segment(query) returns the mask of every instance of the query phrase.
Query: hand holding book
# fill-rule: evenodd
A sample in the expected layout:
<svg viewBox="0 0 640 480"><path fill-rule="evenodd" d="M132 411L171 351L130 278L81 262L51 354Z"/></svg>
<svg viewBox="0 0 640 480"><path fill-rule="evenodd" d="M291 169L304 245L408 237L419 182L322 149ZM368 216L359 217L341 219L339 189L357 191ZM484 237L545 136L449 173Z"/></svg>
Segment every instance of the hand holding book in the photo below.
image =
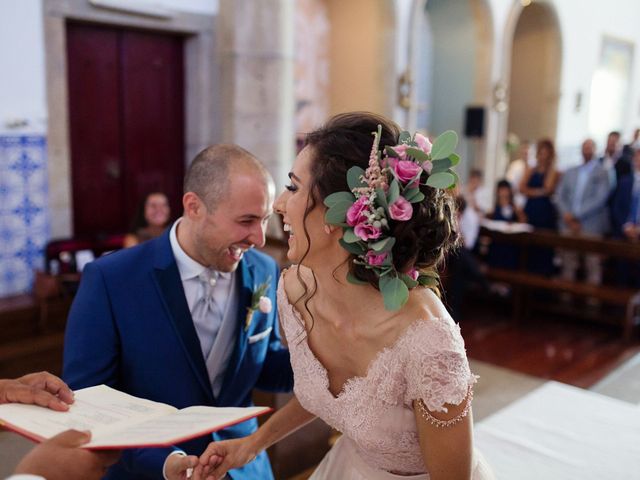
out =
<svg viewBox="0 0 640 480"><path fill-rule="evenodd" d="M207 434L265 413L272 409L265 407L235 408L223 408L196 406L180 410L168 405L135 397L103 385L75 391L75 401L67 412L58 412L31 405L10 404L0 405L0 424L33 440L42 441L70 429L91 431L93 439L82 448L99 449L117 449L168 446Z"/></svg>

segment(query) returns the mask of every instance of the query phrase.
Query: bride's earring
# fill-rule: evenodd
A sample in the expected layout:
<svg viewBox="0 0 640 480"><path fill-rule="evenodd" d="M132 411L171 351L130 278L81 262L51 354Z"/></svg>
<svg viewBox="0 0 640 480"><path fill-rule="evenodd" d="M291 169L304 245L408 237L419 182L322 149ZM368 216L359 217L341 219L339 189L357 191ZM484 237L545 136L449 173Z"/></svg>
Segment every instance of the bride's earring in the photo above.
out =
<svg viewBox="0 0 640 480"><path fill-rule="evenodd" d="M330 235L332 231L330 226L325 224L324 226L324 230L326 234Z"/></svg>

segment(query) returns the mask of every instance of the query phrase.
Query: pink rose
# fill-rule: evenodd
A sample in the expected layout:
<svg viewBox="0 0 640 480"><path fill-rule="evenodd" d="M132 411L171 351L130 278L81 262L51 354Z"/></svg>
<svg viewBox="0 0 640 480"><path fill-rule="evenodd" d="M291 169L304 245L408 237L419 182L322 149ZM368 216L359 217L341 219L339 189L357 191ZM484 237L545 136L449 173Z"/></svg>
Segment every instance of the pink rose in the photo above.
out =
<svg viewBox="0 0 640 480"><path fill-rule="evenodd" d="M427 154L431 152L432 147L432 143L430 142L428 138L419 133L416 133L415 136L414 141L418 144L418 148Z"/></svg>
<svg viewBox="0 0 640 480"><path fill-rule="evenodd" d="M399 181L403 183L406 183L415 178L422 170L422 166L416 162L405 160L390 159L390 167Z"/></svg>
<svg viewBox="0 0 640 480"><path fill-rule="evenodd" d="M389 213L391 218L395 220L402 221L406 221L410 219L413 212L413 208L410 202L405 199L404 197L400 196L389 207Z"/></svg>
<svg viewBox="0 0 640 480"><path fill-rule="evenodd" d="M381 234L381 229L377 228L372 225L365 223L361 223L356 225L354 229L354 233L360 238L365 241L371 239L375 239L379 238Z"/></svg>
<svg viewBox="0 0 640 480"><path fill-rule="evenodd" d="M361 197L355 202L352 205L348 210L346 216L348 225L354 226L367 220L367 216L365 214L368 209L367 201L367 197Z"/></svg>
<svg viewBox="0 0 640 480"><path fill-rule="evenodd" d="M415 281L417 281L419 276L419 274L418 270L414 267L412 269L407 272L407 275Z"/></svg>
<svg viewBox="0 0 640 480"><path fill-rule="evenodd" d="M379 266L383 264L388 255L387 251L379 254L372 250L369 250L366 255L366 260L369 265L374 266Z"/></svg>
<svg viewBox="0 0 640 480"><path fill-rule="evenodd" d="M392 148L396 153L397 154L399 159L401 160L405 160L407 156L406 151L408 147L409 149L409 145L405 144L401 144L393 147Z"/></svg>

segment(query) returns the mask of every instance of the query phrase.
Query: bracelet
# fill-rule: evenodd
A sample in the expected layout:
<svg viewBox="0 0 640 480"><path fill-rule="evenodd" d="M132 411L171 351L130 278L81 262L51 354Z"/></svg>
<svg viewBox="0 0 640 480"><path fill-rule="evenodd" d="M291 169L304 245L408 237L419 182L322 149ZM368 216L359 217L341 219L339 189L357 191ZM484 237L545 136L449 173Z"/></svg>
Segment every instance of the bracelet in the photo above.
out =
<svg viewBox="0 0 640 480"><path fill-rule="evenodd" d="M439 428L443 428L453 426L463 420L469 413L473 397L473 390L470 385L468 392L463 401L466 401L465 408L454 418L447 420L440 420L433 416L428 410L422 399L417 400L417 404L418 408L422 416L431 424Z"/></svg>

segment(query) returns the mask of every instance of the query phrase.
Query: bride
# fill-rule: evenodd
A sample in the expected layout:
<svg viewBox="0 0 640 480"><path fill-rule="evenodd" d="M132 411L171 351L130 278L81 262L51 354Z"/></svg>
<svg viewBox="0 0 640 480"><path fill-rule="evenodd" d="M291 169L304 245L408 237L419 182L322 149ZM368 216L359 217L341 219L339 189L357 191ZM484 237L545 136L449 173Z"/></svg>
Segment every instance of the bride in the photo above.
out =
<svg viewBox="0 0 640 480"><path fill-rule="evenodd" d="M193 478L221 478L227 471L247 463L259 453L318 416L343 434L310 478L315 479L493 479L492 473L473 446L471 403L475 376L471 373L459 327L448 314L439 297L436 270L458 239L454 205L449 188L457 178L450 169L459 159L452 151L457 137L450 131L431 144L425 137L401 132L390 120L368 113L352 113L334 116L327 124L307 136L305 147L297 157L289 175L291 182L275 202L274 211L282 216L289 238L288 258L297 265L283 272L278 291L279 318L290 350L295 379L295 397L250 437L210 444L201 457Z"/></svg>

